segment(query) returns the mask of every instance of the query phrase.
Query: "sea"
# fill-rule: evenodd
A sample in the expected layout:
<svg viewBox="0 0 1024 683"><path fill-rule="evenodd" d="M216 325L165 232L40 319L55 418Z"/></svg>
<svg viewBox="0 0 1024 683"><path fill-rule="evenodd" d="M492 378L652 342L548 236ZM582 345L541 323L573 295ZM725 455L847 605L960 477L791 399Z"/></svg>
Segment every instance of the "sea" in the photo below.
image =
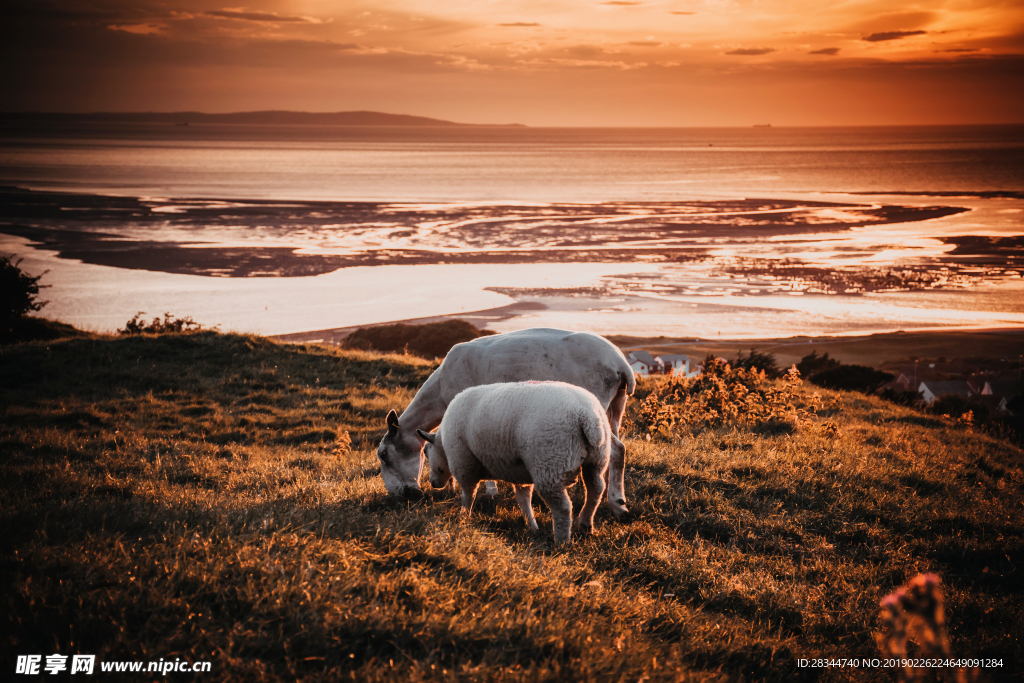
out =
<svg viewBox="0 0 1024 683"><path fill-rule="evenodd" d="M1024 327L1024 126L610 129L483 126L429 127L0 122L0 185L34 193L60 193L58 209L44 215L22 212L22 199L0 199L0 253L15 253L26 273L44 274L45 315L93 331L114 332L135 314L184 316L226 331L284 334L500 310L477 319L498 332L541 325L625 335L736 339L862 334L900 330ZM91 247L70 249L67 230L87 235ZM236 267L247 253L268 260L263 269ZM315 269L275 267L282 253ZM199 267L181 256L201 256L215 265ZM117 212L127 197L142 209ZM114 243L121 257L108 257Z"/></svg>

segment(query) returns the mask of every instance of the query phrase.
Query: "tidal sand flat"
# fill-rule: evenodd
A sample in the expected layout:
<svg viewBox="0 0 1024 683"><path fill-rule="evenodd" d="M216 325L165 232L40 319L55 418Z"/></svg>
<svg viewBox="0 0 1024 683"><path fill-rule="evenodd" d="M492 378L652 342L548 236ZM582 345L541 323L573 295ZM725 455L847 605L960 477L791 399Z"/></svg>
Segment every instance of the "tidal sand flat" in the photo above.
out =
<svg viewBox="0 0 1024 683"><path fill-rule="evenodd" d="M60 295L51 308L78 325L113 330L139 309L155 315L172 308L206 324L271 334L316 332L377 322L503 309L479 322L499 330L558 324L608 333L724 335L728 337L760 335L759 319L773 318L780 334L862 332L901 326L1024 324L1024 315L1004 300L1021 280L1022 236L942 234L944 222L970 212L960 206L747 199L675 202L535 203L401 203L143 198L5 188L1 193L9 251L28 245L41 270L51 270ZM987 316L964 310L979 299L975 289L995 282L1003 285ZM947 300L899 302L892 294L946 293Z"/></svg>
<svg viewBox="0 0 1024 683"><path fill-rule="evenodd" d="M137 311L190 315L206 326L274 335L498 309L505 312L485 322L494 331L548 324L615 334L749 338L814 334L857 334L904 329L1024 326L1021 256L1024 233L1024 171L1020 163L1024 129L1018 126L845 129L633 129L419 128L213 124L190 125L86 122L74 124L6 122L0 132L0 240L37 272L49 269L48 312L90 329L115 330Z"/></svg>
<svg viewBox="0 0 1024 683"><path fill-rule="evenodd" d="M323 274L343 267L461 263L626 262L679 263L706 260L721 246L780 237L848 231L852 229L929 220L964 213L967 209L949 206L911 206L758 199L673 202L610 202L595 204L410 204L404 203L138 198L35 191L0 187L6 225L0 226L4 233L30 239L35 247L55 251L60 257L100 265L160 272L227 277L296 277ZM962 239L955 243L965 257L993 250L992 241ZM752 259L731 268L731 272L770 273L769 266ZM1024 244L1019 240L1000 246L1017 254Z"/></svg>

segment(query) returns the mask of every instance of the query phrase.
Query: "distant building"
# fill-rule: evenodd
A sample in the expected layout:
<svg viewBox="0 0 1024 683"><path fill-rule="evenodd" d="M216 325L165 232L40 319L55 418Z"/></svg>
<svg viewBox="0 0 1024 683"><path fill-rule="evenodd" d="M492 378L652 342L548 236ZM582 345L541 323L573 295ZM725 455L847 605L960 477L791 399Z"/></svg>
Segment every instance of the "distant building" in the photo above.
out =
<svg viewBox="0 0 1024 683"><path fill-rule="evenodd" d="M635 374L644 376L661 373L663 370L660 362L647 351L643 350L639 350L628 353L627 359Z"/></svg>
<svg viewBox="0 0 1024 683"><path fill-rule="evenodd" d="M703 366L699 365L693 366L688 356L684 354L663 354L656 357L644 349L627 353L627 360L635 374L643 376L655 374L669 374L691 378L701 374Z"/></svg>
<svg viewBox="0 0 1024 683"><path fill-rule="evenodd" d="M1009 412L1008 402L1024 393L1024 387L1019 380L1011 380L1003 379L986 381L983 387L979 393L985 397L991 397L991 399L996 405L996 410L1000 412Z"/></svg>
<svg viewBox="0 0 1024 683"><path fill-rule="evenodd" d="M913 380L904 373L900 373L898 377L892 381L881 386L878 390L879 393L889 390L898 393L912 391Z"/></svg>
<svg viewBox="0 0 1024 683"><path fill-rule="evenodd" d="M983 395L988 395L1011 398L1019 395L1024 392L1024 386L1021 382L1014 380L993 380L985 381L982 390L979 392Z"/></svg>
<svg viewBox="0 0 1024 683"><path fill-rule="evenodd" d="M662 354L655 359L660 362L663 370L666 374L670 373L674 375L691 376L690 365L690 360L688 356L684 354Z"/></svg>
<svg viewBox="0 0 1024 683"><path fill-rule="evenodd" d="M966 397L970 397L977 394L968 382L960 380L952 381L924 381L920 383L919 392L926 403L930 405L939 397L945 395L960 395Z"/></svg>

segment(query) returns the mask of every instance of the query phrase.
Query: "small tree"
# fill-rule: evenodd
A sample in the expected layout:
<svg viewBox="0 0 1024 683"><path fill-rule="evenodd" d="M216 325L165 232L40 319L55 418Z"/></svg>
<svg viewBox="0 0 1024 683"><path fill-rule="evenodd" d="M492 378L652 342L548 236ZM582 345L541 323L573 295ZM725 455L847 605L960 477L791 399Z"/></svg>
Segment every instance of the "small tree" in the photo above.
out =
<svg viewBox="0 0 1024 683"><path fill-rule="evenodd" d="M38 300L39 290L48 286L37 283L47 271L37 276L29 276L18 267L22 259L14 261L12 256L2 255L0 259L0 320L9 321L19 318L32 311L38 311L49 302Z"/></svg>

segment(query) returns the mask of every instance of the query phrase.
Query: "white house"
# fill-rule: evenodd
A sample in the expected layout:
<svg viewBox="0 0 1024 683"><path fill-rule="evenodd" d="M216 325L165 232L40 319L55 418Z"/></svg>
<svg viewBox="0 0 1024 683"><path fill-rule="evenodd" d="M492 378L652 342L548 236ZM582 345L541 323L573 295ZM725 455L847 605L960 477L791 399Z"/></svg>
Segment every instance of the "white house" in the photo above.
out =
<svg viewBox="0 0 1024 683"><path fill-rule="evenodd" d="M976 393L966 381L956 380L958 381L924 381L920 383L919 391L922 395L923 400L930 405L940 396L952 394L968 397L975 395Z"/></svg>
<svg viewBox="0 0 1024 683"><path fill-rule="evenodd" d="M662 365L665 373L670 373L677 375L690 376L690 360L688 356L684 354L663 354L656 358Z"/></svg>
<svg viewBox="0 0 1024 683"><path fill-rule="evenodd" d="M661 373L663 367L660 361L644 350L639 350L628 353L627 359L635 374L645 376L651 374Z"/></svg>

